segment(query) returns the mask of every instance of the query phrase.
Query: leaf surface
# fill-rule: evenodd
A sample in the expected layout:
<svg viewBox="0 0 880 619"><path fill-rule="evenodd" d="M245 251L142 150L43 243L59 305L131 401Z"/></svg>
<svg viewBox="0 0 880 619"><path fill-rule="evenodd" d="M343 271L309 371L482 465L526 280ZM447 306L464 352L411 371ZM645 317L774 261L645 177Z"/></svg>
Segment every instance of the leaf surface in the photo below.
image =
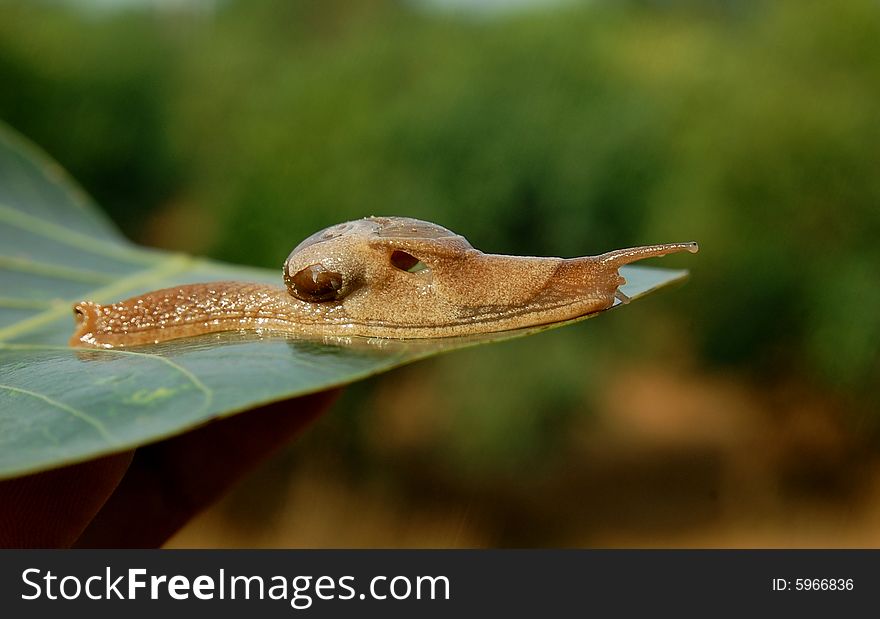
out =
<svg viewBox="0 0 880 619"><path fill-rule="evenodd" d="M246 268L185 255L142 248L127 241L55 163L18 135L0 124L0 478L13 477L87 460L178 434L209 421L264 404L341 386L440 352L531 334L557 325L470 338L400 341L359 338L329 339L318 342L281 335L240 332L216 334L124 350L86 350L66 346L73 329L72 304L84 299L107 303L155 289L186 283L231 279L279 283L280 270ZM631 300L685 278L686 271L627 266L620 271L628 283L621 289ZM299 231L302 238L313 231Z"/></svg>

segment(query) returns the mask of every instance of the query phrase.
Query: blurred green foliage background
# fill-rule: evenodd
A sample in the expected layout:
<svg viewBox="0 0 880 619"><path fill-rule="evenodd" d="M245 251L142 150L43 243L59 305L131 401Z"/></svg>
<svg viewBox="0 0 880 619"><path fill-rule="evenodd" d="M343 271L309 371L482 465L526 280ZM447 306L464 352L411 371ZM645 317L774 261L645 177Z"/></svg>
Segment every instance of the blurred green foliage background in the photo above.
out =
<svg viewBox="0 0 880 619"><path fill-rule="evenodd" d="M645 243L699 239L700 255L664 259L663 266L691 268L690 283L583 325L437 359L351 389L333 413L221 509L224 532L180 543L403 545L737 543L710 533L733 522L799 523L815 507L848 509L872 488L880 393L880 4L871 0L752 2L664 0L537 3L513 10L443 10L442 4L369 0L130 3L109 11L81 3L0 0L0 117L38 143L70 170L134 241L275 268L300 239L323 226L376 213L428 218L461 233L486 252L574 256ZM333 535L307 523L273 538L240 537L247 528L287 519L305 501L336 527ZM315 500L320 488L298 485L307 473L341 489L334 500ZM375 527L357 530L343 515L373 504ZM306 489L285 503L278 488Z"/></svg>

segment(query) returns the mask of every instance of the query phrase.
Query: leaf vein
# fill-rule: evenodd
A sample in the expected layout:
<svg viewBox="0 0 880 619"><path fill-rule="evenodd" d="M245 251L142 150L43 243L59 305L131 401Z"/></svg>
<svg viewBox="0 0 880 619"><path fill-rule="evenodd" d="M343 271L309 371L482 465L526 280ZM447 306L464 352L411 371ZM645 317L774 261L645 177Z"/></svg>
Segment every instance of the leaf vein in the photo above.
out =
<svg viewBox="0 0 880 619"><path fill-rule="evenodd" d="M8 326L0 329L0 341L15 337L34 330L71 312L72 305L84 298L99 299L122 293L140 285L183 270L197 262L194 258L177 253L159 263L155 268L137 272L127 277L119 279L105 287L86 292L78 298L63 301L57 306Z"/></svg>
<svg viewBox="0 0 880 619"><path fill-rule="evenodd" d="M8 391L25 395L39 399L50 405L66 412L93 427L106 441L112 445L116 445L120 443L99 420L84 412L71 406L43 394L25 389L4 384L0 384L0 388Z"/></svg>
<svg viewBox="0 0 880 619"><path fill-rule="evenodd" d="M114 281L114 276L95 271L48 264L26 259L4 256L0 256L0 268L8 270L52 277L56 279L93 283L109 283Z"/></svg>
<svg viewBox="0 0 880 619"><path fill-rule="evenodd" d="M126 355L154 359L170 367L188 379L195 388L203 394L203 405L201 410L206 410L213 401L213 390L206 385L190 370L166 357L157 354L126 350L112 349L99 349L87 349L88 353ZM12 344L0 342L0 349L17 350L42 350L72 352L77 350L69 347L31 344Z"/></svg>
<svg viewBox="0 0 880 619"><path fill-rule="evenodd" d="M9 225L88 252L136 263L151 263L155 261L155 257L148 252L131 249L121 243L116 243L92 237L46 221L37 217L24 213L6 204L0 203L0 221Z"/></svg>
<svg viewBox="0 0 880 619"><path fill-rule="evenodd" d="M14 297L0 297L0 308L23 309L32 309L39 310L53 307L59 302L53 301L44 301L33 299Z"/></svg>

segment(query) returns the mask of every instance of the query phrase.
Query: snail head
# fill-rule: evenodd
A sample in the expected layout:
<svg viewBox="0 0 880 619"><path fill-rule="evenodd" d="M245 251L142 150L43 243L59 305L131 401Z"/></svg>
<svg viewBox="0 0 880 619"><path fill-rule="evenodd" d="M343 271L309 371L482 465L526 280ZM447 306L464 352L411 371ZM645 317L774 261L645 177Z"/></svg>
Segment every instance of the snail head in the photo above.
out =
<svg viewBox="0 0 880 619"><path fill-rule="evenodd" d="M338 323L379 328L402 337L426 337L502 330L530 326L575 317L611 306L623 280L618 273L619 266L646 257L663 255L677 251L695 251L695 244L677 244L628 249L592 257L568 259L485 254L473 248L465 238L439 225L405 217L371 217L332 226L309 236L294 249L284 263L284 279L289 293L302 303L321 309Z"/></svg>

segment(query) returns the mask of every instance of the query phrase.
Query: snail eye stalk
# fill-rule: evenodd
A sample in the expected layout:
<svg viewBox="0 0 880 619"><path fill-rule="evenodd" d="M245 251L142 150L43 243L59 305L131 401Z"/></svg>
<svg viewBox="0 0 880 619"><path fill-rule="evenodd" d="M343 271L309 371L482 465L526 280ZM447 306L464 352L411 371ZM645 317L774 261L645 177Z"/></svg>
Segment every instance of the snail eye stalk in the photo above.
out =
<svg viewBox="0 0 880 619"><path fill-rule="evenodd" d="M320 264L314 264L304 268L293 275L286 277L288 289L292 295L306 302L324 302L338 299L343 285L343 279L340 273L328 270Z"/></svg>

